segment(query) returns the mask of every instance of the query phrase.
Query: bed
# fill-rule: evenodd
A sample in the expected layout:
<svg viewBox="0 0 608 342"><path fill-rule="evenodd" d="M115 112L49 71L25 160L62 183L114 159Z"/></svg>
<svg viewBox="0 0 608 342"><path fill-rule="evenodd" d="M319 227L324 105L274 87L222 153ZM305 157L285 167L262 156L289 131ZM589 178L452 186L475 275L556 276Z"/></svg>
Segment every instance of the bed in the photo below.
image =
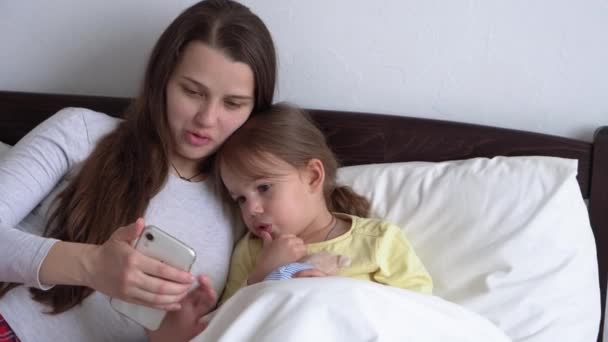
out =
<svg viewBox="0 0 608 342"><path fill-rule="evenodd" d="M310 110L314 119L325 133L332 148L345 168L342 178L354 187L378 187L382 177L398 177L403 171L402 163L409 163L406 171L421 176L465 168L502 167L507 163L509 170L539 166L540 173L563 166L569 169L576 188L575 192L587 200L584 220L589 220L589 235L594 246L585 245L582 241L578 247L591 249L588 254L594 257L586 277L592 274L590 293L599 285L599 293L591 304L602 311L598 328L596 320L587 323L599 330L597 341L602 341L606 296L608 253L608 127L598 127L592 143L550 135L463 123L367 113ZM57 94L44 94L1 91L0 96L0 141L12 145L36 125L63 107L84 107L119 116L130 101L126 98ZM518 186L530 186L525 176L515 175L516 182L491 188L495 197L509 196L509 189ZM549 247L570 248L555 242L560 233L559 228L544 229L545 238L536 234L523 235L547 240ZM394 192L394 196L402 196L393 182L384 183L384 188L377 188L366 195L373 196ZM475 309L484 307L473 298L464 299L448 291L450 284L437 284L443 286L450 299L465 301ZM446 180L446 174L442 173L440 179L447 182L434 191L449 191L457 186L458 178ZM529 263L542 259L543 250L529 245L530 255L524 255ZM541 339L529 334L511 339L521 341L536 341ZM510 265L497 279L506 279L516 272ZM549 186L544 184L538 189L531 187L524 190L533 198L535 191L544 191ZM474 203L476 195L461 195L462 202ZM485 236L486 240L496 239L502 232L497 230ZM557 157L561 160L530 158L524 156L538 156ZM537 316L553 309L535 307ZM500 317L487 317L502 328ZM452 232L450 240L458 240L462 234ZM567 214L559 220L567 220L576 215ZM567 325L553 316L556 325ZM549 319L545 322L548 332L552 326ZM504 173L498 173L493 176L504 179ZM478 184L480 180L475 178L470 184ZM565 163L560 158L577 161ZM424 189L418 183L413 189ZM574 233L570 239L577 239L578 233ZM578 298L569 304L577 306ZM444 267L438 262L434 269ZM559 278L562 283L569 278ZM566 206L578 205L567 202ZM415 205L412 210L421 209Z"/></svg>

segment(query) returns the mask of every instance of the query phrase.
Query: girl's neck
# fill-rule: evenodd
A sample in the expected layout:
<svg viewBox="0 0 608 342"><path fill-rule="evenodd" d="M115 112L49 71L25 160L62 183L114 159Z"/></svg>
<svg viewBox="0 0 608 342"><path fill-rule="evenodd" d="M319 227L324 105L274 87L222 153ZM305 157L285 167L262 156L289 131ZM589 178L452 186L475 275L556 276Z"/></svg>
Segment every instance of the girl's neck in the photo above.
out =
<svg viewBox="0 0 608 342"><path fill-rule="evenodd" d="M320 242L325 241L332 238L336 236L336 231L339 226L341 226L340 220L333 215L329 210L325 209L321 214L317 216L309 226L302 232L297 236L300 238L307 244Z"/></svg>

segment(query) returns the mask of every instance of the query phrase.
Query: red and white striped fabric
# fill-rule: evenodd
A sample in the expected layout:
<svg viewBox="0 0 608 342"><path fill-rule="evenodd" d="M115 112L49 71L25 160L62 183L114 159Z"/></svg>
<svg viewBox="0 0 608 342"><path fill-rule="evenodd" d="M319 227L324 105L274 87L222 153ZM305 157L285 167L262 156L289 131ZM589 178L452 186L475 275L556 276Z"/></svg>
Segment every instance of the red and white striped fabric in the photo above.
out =
<svg viewBox="0 0 608 342"><path fill-rule="evenodd" d="M14 333L9 325L4 319L2 315L0 315L0 342L20 342L20 340Z"/></svg>

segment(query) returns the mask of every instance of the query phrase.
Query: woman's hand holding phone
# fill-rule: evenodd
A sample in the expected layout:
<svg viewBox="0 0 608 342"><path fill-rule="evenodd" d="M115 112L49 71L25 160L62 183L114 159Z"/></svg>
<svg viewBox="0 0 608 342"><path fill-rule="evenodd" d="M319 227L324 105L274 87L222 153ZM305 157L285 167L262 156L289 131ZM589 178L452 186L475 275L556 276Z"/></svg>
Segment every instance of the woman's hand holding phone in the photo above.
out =
<svg viewBox="0 0 608 342"><path fill-rule="evenodd" d="M139 218L136 222L118 229L114 232L108 241L98 247L89 255L85 257L85 267L86 272L85 281L86 285L104 294L129 302L163 310L177 310L181 307L179 303L186 295L191 285L195 280L191 273L170 266L136 251L132 244L141 234L144 228L144 218Z"/></svg>

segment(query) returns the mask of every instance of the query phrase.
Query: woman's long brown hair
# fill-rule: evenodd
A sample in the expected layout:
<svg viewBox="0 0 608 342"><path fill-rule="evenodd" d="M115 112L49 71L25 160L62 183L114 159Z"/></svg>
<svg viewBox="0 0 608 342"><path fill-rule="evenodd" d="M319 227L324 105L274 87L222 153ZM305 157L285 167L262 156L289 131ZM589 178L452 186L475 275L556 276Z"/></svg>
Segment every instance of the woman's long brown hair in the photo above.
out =
<svg viewBox="0 0 608 342"><path fill-rule="evenodd" d="M251 118L223 144L217 154L214 169L215 178L220 176L220 166L236 170L251 178L263 177L268 175L268 166L273 164L272 158L278 158L298 169L304 169L312 159L319 159L323 164L325 171L325 177L323 188L325 203L330 211L350 214L363 217L368 217L370 209L370 204L367 198L358 194L349 187L338 184L336 178L339 164L334 154L327 144L325 136L304 110L284 103L279 103ZM227 190L221 185L222 181L216 181L224 198L228 200Z"/></svg>
<svg viewBox="0 0 608 342"><path fill-rule="evenodd" d="M236 2L227 0L207 0L198 3L187 9L175 19L160 37L152 52L139 95L131 104L124 114L124 119L114 131L102 138L77 175L56 199L57 204L47 224L44 235L66 241L93 244L103 244L117 228L133 222L144 214L151 198L157 194L167 179L168 171L168 156L172 146L166 115L166 86L187 44L192 41L200 41L223 52L230 58L250 66L254 76L254 112L269 107L272 102L276 78L276 59L274 45L270 34L263 22L246 7ZM79 304L95 290L81 286L58 285L48 290L30 289L33 299L49 306L53 314L61 313ZM19 284L11 283L0 283L0 297Z"/></svg>

